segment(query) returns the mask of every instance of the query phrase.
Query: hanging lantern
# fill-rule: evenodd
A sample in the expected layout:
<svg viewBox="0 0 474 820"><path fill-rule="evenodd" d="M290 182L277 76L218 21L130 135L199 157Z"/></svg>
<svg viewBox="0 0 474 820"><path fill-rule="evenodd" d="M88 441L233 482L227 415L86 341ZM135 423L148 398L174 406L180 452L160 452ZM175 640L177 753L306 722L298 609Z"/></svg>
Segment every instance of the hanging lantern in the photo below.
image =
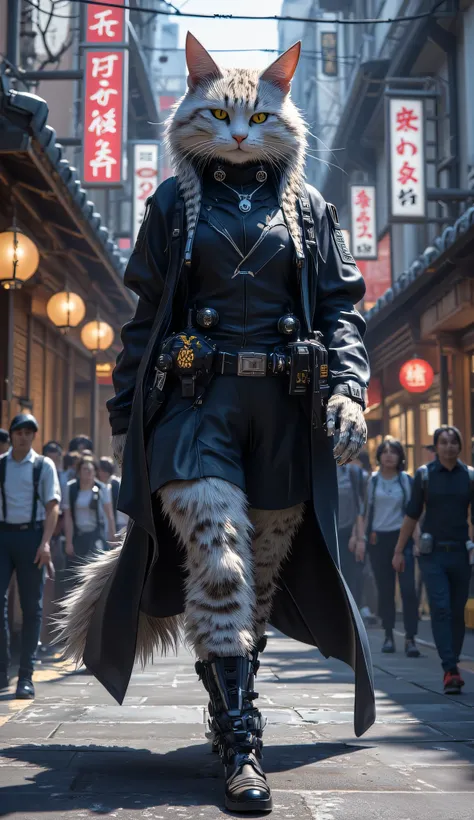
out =
<svg viewBox="0 0 474 820"><path fill-rule="evenodd" d="M71 327L75 327L79 325L85 317L86 307L82 298L77 294L66 290L52 296L49 300L46 307L48 317L57 328L63 333L67 333Z"/></svg>
<svg viewBox="0 0 474 820"><path fill-rule="evenodd" d="M19 289L29 279L34 275L38 267L40 258L38 250L34 242L14 226L10 230L0 233L0 285L5 289Z"/></svg>
<svg viewBox="0 0 474 820"><path fill-rule="evenodd" d="M409 392L414 393L422 393L426 391L432 386L434 378L434 372L432 367L426 360L415 358L404 363L400 370L399 377L401 385Z"/></svg>
<svg viewBox="0 0 474 820"><path fill-rule="evenodd" d="M92 352L96 353L107 349L112 345L114 338L114 332L111 326L98 318L85 324L81 331L81 340L85 347Z"/></svg>

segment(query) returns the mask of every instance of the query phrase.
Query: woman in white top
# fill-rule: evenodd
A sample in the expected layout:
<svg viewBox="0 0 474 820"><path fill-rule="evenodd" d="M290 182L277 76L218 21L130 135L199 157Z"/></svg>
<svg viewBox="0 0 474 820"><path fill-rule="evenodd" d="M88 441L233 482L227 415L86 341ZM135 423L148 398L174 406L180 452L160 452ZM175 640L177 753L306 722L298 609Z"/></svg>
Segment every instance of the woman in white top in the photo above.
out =
<svg viewBox="0 0 474 820"><path fill-rule="evenodd" d="M410 499L413 479L404 471L405 463L405 455L403 447L399 441L388 437L378 448L376 455L379 470L373 473L368 485L366 517L366 533L369 555L378 590L379 612L385 632L385 639L382 649L383 653L392 653L396 651L393 633L395 622L395 597L396 573L392 566L392 559L407 505ZM402 600L405 632L405 651L408 657L419 657L420 654L415 642L418 624L418 603L415 584L413 545L412 541L407 544L405 552L406 571L398 575Z"/></svg>
<svg viewBox="0 0 474 820"><path fill-rule="evenodd" d="M81 562L94 551L106 548L106 538L112 538L115 532L115 527L111 500L110 489L97 480L97 467L93 458L89 456L84 456L77 462L77 478L67 483L67 493L63 505L66 542L66 551L69 569Z"/></svg>

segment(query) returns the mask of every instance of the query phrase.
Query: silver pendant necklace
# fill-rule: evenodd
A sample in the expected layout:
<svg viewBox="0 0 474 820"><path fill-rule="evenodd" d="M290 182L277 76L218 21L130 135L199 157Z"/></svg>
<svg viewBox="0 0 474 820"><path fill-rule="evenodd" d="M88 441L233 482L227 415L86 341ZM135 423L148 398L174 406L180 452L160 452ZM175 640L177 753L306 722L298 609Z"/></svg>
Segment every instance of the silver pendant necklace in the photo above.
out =
<svg viewBox="0 0 474 820"><path fill-rule="evenodd" d="M221 183L239 197L239 202L238 206L240 211L246 213L250 212L252 206L251 202L252 198L265 183L265 180L259 184L257 188L252 192L248 194L242 194L237 191L225 182L223 180L219 180Z"/></svg>

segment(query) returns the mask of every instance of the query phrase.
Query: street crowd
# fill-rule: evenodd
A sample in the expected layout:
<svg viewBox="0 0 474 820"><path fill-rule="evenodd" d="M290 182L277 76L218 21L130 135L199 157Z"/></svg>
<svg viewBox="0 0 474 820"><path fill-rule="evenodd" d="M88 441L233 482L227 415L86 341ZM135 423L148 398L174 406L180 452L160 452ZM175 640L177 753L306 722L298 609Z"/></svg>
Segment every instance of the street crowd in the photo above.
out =
<svg viewBox="0 0 474 820"><path fill-rule="evenodd" d="M395 637L397 577L402 605L406 656L416 659L420 654L416 641L422 596L427 596L434 641L441 661L445 694L458 694L464 685L458 666L465 633L465 606L468 600L474 552L474 469L461 462L462 439L458 428L444 425L435 431L428 462L417 470L413 479L406 471L403 444L388 436L376 451L377 469L372 472L367 453L363 452L357 461L338 468L339 508L339 546L342 573L366 624L377 623L377 615L385 633L381 652L396 653ZM107 550L128 519L117 508L120 481L111 457L96 458L90 438L80 434L69 443L66 453L58 442L49 441L38 455L33 446L39 428L35 417L21 413L12 420L9 431L0 430L0 597L3 603L0 616L0 691L10 687L10 646L9 623L12 619L12 598L17 590L22 616L16 698L34 698L33 674L36 658L54 652L52 623L58 600L75 585L75 569L96 551Z"/></svg>
<svg viewBox="0 0 474 820"><path fill-rule="evenodd" d="M379 446L376 453L377 469L372 473L368 455L363 452L357 461L338 468L339 510L339 543L342 572L363 618L370 623L376 610L385 634L381 652L390 654L397 651L394 633L396 617L396 581L398 577L405 636L405 654L412 659L421 656L416 642L423 589L428 600L433 638L442 664L444 693L459 694L464 684L458 667L465 635L465 609L469 594L474 556L473 526L474 518L474 469L461 462L462 435L456 427L444 425L435 431L427 463L419 468L413 479L405 470L405 451L400 442L388 436Z"/></svg>
<svg viewBox="0 0 474 820"><path fill-rule="evenodd" d="M38 423L32 414L23 413L14 417L8 431L0 428L0 600L4 603L0 607L0 691L8 689L10 681L10 624L14 621L15 599L17 594L22 615L16 697L20 699L34 698L33 672L37 656L46 656L55 652L53 622L58 600L71 589L75 582L75 569L95 552L108 549L115 536L127 524L127 518L117 510L120 479L115 473L115 463L111 457L95 457L92 440L84 435L75 436L64 453L61 443L54 441L47 442L39 455L33 447L38 430Z"/></svg>

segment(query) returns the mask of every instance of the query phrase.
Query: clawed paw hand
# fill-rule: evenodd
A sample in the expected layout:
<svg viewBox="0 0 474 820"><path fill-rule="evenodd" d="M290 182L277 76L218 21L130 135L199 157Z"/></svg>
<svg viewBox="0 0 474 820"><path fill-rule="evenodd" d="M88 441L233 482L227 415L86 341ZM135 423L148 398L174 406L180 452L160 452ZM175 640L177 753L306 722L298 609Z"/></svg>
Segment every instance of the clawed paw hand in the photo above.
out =
<svg viewBox="0 0 474 820"><path fill-rule="evenodd" d="M367 441L367 428L363 412L362 406L348 397L336 394L329 399L327 411L327 428L328 436L334 436L337 427L339 427L339 439L334 449L334 456L339 466L343 465L355 458Z"/></svg>

